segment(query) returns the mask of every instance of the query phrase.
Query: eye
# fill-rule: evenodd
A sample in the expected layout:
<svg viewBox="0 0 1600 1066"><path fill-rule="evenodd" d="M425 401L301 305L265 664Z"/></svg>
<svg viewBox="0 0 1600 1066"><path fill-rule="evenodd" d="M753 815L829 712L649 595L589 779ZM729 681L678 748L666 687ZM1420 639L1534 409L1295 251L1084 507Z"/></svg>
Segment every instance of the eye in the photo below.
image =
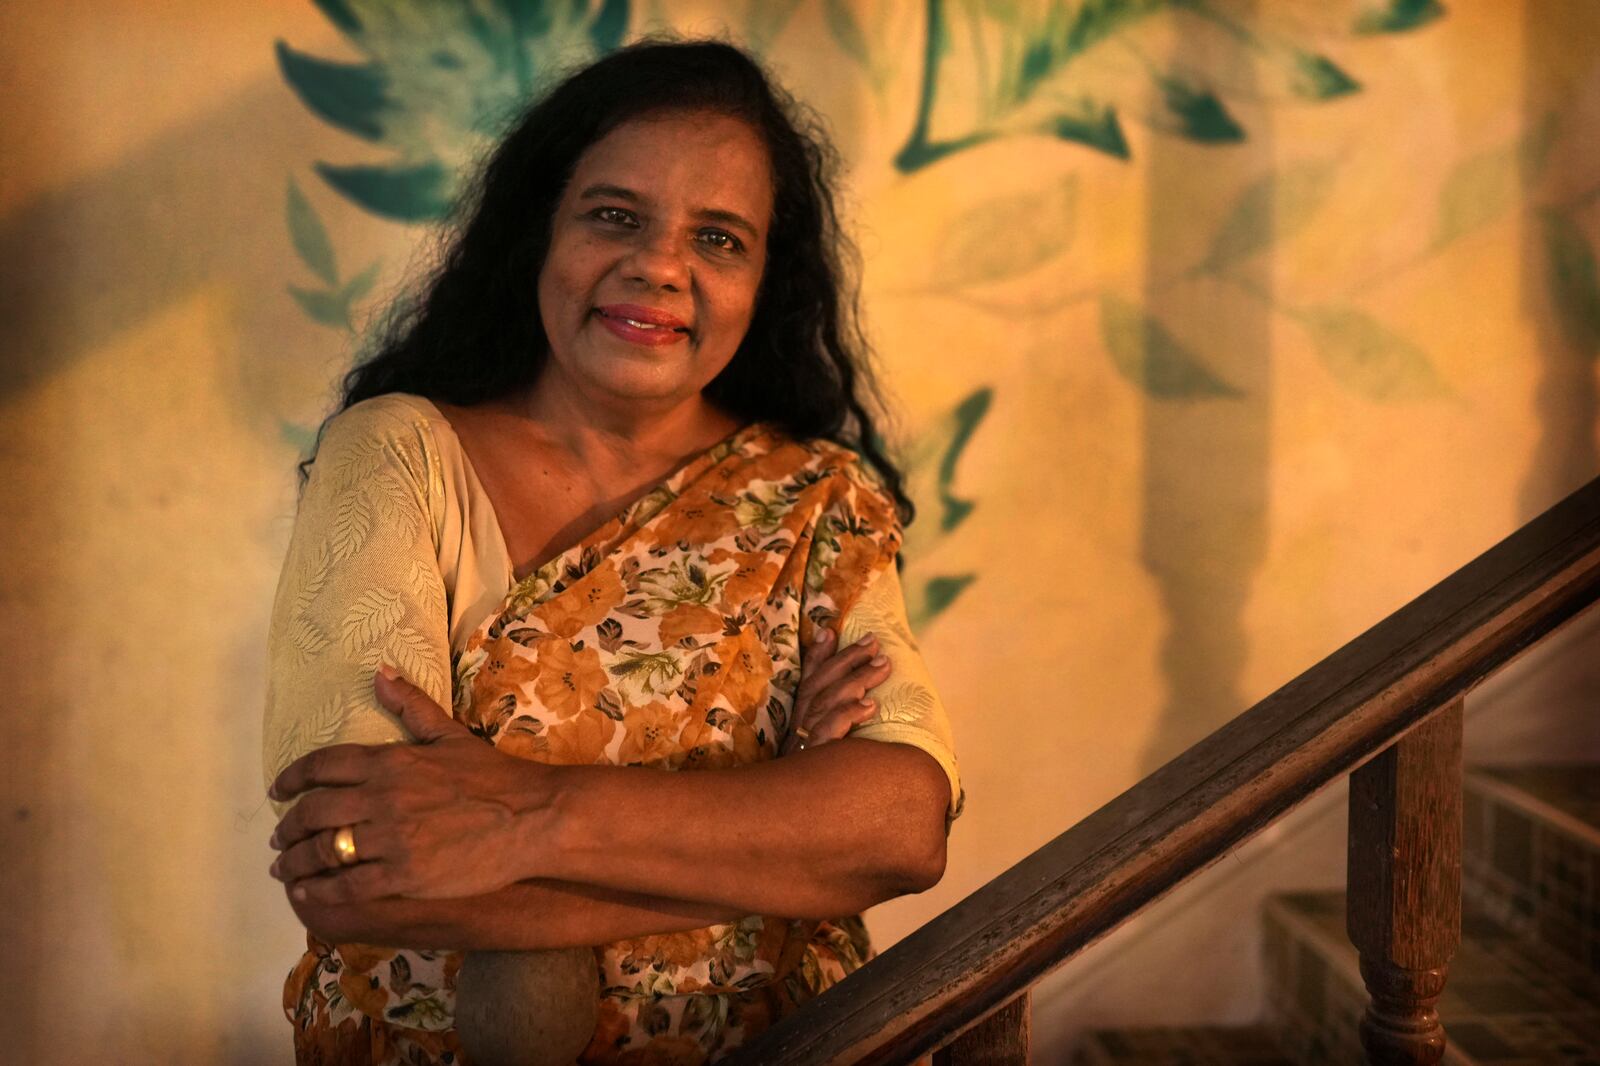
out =
<svg viewBox="0 0 1600 1066"><path fill-rule="evenodd" d="M632 212L624 209L610 206L603 206L588 212L591 217L603 222L624 225L636 225L636 220Z"/></svg>
<svg viewBox="0 0 1600 1066"><path fill-rule="evenodd" d="M742 251L745 247L738 237L725 231L716 229L705 229L700 232L700 237L715 248L724 251Z"/></svg>

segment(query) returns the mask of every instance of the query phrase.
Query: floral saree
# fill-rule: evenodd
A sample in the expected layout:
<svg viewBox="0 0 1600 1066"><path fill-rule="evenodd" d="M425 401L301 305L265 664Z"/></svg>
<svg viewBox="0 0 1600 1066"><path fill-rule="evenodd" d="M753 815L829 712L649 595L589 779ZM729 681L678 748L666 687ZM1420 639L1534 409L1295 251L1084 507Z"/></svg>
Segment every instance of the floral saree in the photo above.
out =
<svg viewBox="0 0 1600 1066"><path fill-rule="evenodd" d="M614 518L521 581L472 634L453 662L453 713L477 734L511 755L545 763L641 766L670 771L715 770L774 758L788 731L802 648L817 626L837 626L872 581L893 565L901 534L892 500L849 450L825 441L796 441L758 422L704 452ZM821 922L754 915L732 923L611 943L595 948L602 986L600 1022L581 1063L700 1063L714 1060L860 966L874 954L859 915ZM458 953L326 944L311 936L310 948L285 985L285 1009L295 1024L300 1062L460 1062L452 1021Z"/></svg>

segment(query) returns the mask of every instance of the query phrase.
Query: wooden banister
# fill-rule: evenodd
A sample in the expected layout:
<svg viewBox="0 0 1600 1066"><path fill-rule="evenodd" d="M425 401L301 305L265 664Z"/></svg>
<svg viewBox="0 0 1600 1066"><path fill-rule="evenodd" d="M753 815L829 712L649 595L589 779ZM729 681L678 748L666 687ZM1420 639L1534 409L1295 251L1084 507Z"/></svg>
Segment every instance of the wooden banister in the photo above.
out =
<svg viewBox="0 0 1600 1066"><path fill-rule="evenodd" d="M1471 687L1600 597L1600 479L1596 479L1009 869L723 1061L745 1065L905 1063L946 1044L1024 993L1038 978L1314 793L1385 751L1434 713L1457 704ZM1376 935L1369 942L1375 965L1414 969L1406 960L1432 957Z"/></svg>

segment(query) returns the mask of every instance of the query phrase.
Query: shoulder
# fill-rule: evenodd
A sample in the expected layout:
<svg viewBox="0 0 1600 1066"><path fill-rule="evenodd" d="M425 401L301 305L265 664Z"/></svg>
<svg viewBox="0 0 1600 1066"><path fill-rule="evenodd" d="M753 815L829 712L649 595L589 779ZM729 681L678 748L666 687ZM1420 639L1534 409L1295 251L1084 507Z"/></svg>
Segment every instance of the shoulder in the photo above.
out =
<svg viewBox="0 0 1600 1066"><path fill-rule="evenodd" d="M329 472L342 483L359 482L387 469L405 476L423 490L433 482L430 472L438 468L438 448L433 427L441 419L437 408L424 398L403 393L390 393L363 400L333 415L324 428L316 449L312 473Z"/></svg>
<svg viewBox="0 0 1600 1066"><path fill-rule="evenodd" d="M424 456L436 452L435 427L443 419L437 408L425 398L404 393L389 393L363 400L333 415L324 428L317 452L319 462L325 454L349 451L366 451L389 447L411 456Z"/></svg>
<svg viewBox="0 0 1600 1066"><path fill-rule="evenodd" d="M901 526L897 499L879 472L855 450L841 443L825 438L809 438L799 442L812 457L814 476L828 483L831 489L828 495L833 502L831 509L846 512L845 523L851 525L864 520L871 529L898 536Z"/></svg>
<svg viewBox="0 0 1600 1066"><path fill-rule="evenodd" d="M431 426L440 419L438 409L429 401L422 397L404 393L389 393L363 400L337 413L330 418L324 431L324 438L394 438L416 433Z"/></svg>
<svg viewBox="0 0 1600 1066"><path fill-rule="evenodd" d="M810 438L800 443L815 457L820 472L839 479L854 489L885 497L892 500L893 496L881 474L857 451L850 447L827 438Z"/></svg>

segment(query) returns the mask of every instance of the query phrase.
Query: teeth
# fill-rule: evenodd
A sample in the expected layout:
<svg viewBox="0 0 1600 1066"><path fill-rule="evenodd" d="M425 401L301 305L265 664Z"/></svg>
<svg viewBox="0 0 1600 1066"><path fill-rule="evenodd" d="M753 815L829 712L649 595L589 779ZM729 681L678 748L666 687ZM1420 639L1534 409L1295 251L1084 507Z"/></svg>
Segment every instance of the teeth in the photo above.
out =
<svg viewBox="0 0 1600 1066"><path fill-rule="evenodd" d="M624 317L622 320L638 328L654 329L665 328L655 324L642 322L629 318Z"/></svg>

